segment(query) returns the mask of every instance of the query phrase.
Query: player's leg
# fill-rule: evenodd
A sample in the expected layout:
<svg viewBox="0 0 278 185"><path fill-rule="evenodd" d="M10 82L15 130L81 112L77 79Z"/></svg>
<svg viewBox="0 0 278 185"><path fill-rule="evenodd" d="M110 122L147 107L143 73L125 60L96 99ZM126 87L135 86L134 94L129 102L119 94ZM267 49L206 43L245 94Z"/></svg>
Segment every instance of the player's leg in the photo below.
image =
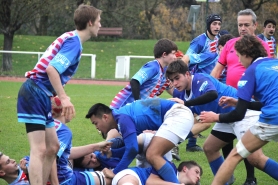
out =
<svg viewBox="0 0 278 185"><path fill-rule="evenodd" d="M239 162L250 155L250 152L253 152L257 150L263 146L268 142L266 141L262 141L262 140L258 138L249 131L248 130L238 142L236 146L231 152L230 154L221 166L218 171L213 181L212 185L216 185L223 184L228 181L229 177L231 176L236 167Z"/></svg>
<svg viewBox="0 0 278 185"><path fill-rule="evenodd" d="M192 128L194 122L194 118L192 112L186 107L180 104L175 104L171 109L167 111L164 117L164 121L156 133L151 142L147 150L146 155L147 159L151 165L155 168L160 176L165 180L171 182L178 183L175 173L172 167L163 157L166 153L172 149L177 143L184 141Z"/></svg>
<svg viewBox="0 0 278 185"><path fill-rule="evenodd" d="M30 156L29 173L29 177L31 184L43 184L43 163L45 155L46 148L45 137L45 126L50 113L51 118L51 106L50 99L32 80L28 79L22 85L19 91L18 96L17 108L18 122L26 123L26 130L30 146Z"/></svg>
<svg viewBox="0 0 278 185"><path fill-rule="evenodd" d="M30 184L43 184L43 164L45 156L46 147L45 142L45 126L43 125L27 124L26 122L26 127L30 148L30 158L28 171L29 175Z"/></svg>
<svg viewBox="0 0 278 185"><path fill-rule="evenodd" d="M233 141L236 137L233 133L234 133L232 128L229 124L217 123L216 123L213 128L210 135L207 138L205 142L203 147L204 151L213 173L215 175L222 163L223 163L224 159L220 152L221 149L229 143Z"/></svg>
<svg viewBox="0 0 278 185"><path fill-rule="evenodd" d="M53 122L53 125L48 125L46 126L45 135L46 149L45 156L43 164L43 176L44 184L46 184L46 183L49 178L50 170L51 170L51 166L56 158L57 154L58 151L60 146L59 145L58 136L57 138L56 130Z"/></svg>

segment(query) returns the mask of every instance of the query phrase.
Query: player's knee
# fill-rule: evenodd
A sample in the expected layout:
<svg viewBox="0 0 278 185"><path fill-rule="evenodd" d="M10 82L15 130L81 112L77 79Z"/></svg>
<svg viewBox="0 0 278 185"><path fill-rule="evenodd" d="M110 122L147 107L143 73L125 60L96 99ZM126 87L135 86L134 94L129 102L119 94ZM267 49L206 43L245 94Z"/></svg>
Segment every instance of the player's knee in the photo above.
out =
<svg viewBox="0 0 278 185"><path fill-rule="evenodd" d="M209 144L204 143L203 148L204 153L207 155L211 155L213 152L212 147L211 149L211 145L210 147Z"/></svg>
<svg viewBox="0 0 278 185"><path fill-rule="evenodd" d="M157 156L153 151L148 149L146 152L146 158L149 163L152 164L154 163L155 159Z"/></svg>
<svg viewBox="0 0 278 185"><path fill-rule="evenodd" d="M241 156L242 158L246 158L251 154L245 147L241 140L240 139L236 145L236 148L237 154Z"/></svg>
<svg viewBox="0 0 278 185"><path fill-rule="evenodd" d="M46 155L53 156L51 155L56 155L59 150L60 146L59 143L55 143L51 144L48 148L47 146L46 152Z"/></svg>

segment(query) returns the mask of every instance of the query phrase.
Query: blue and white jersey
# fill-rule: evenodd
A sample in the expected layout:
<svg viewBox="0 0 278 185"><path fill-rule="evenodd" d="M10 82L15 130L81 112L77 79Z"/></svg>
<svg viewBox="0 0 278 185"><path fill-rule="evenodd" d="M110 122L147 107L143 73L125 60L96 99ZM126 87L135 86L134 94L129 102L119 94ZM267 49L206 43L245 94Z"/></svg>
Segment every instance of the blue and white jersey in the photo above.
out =
<svg viewBox="0 0 278 185"><path fill-rule="evenodd" d="M194 114L195 113L199 115L202 111L212 111L216 113L226 113L231 111L235 108L232 107L224 108L218 105L219 99L223 96L228 96L236 98L237 90L234 88L230 86L225 85L215 78L207 74L201 73L194 73L196 74L192 75L192 79L191 90L190 95L187 95L185 90L183 91L179 91L176 89L174 89L173 96L181 99L185 101L191 100L196 98L208 92L209 91L217 91L218 95L218 98L211 102L206 104L200 105L198 105L190 107L190 108Z"/></svg>
<svg viewBox="0 0 278 185"><path fill-rule="evenodd" d="M242 77L238 83L238 94L237 92L238 97L246 101L250 101L253 95L263 104L261 111L262 112L260 116L259 121L267 124L278 125L278 98L277 94L278 90L278 59L269 58L259 58L254 61L246 70Z"/></svg>
<svg viewBox="0 0 278 185"><path fill-rule="evenodd" d="M205 32L192 40L188 49L185 54L189 55L190 62L189 67L189 69L194 73L205 73L210 74L215 65L218 60L217 47L218 41L218 37L217 37L213 40L210 39L206 34Z"/></svg>
<svg viewBox="0 0 278 185"><path fill-rule="evenodd" d="M22 171L20 167L18 165L19 174L18 172L18 177L11 183L8 185L30 185L29 180L26 174Z"/></svg>
<svg viewBox="0 0 278 185"><path fill-rule="evenodd" d="M57 165L57 171L58 179L60 183L61 184L71 179L73 174L73 170L68 166L68 159L70 155L70 150L72 146L72 133L70 129L64 124L62 123L58 120L54 120L55 124L56 131L58 138L60 146L59 150L57 154L57 161L56 159Z"/></svg>
<svg viewBox="0 0 278 185"><path fill-rule="evenodd" d="M169 85L169 81L166 79L165 74L167 67L163 68L157 60L154 60L147 63L143 66L142 65L141 69L131 78L137 80L140 84L140 95L141 99L153 98L159 96ZM125 105L134 101L130 84L128 84L115 96L110 105L110 108L117 109Z"/></svg>
<svg viewBox="0 0 278 185"><path fill-rule="evenodd" d="M35 81L37 85L45 91L48 96L53 96L54 90L49 80L48 76L46 72L46 68L50 65L54 67L60 75L62 85L65 85L76 72L80 59L81 59L82 47L80 39L76 31L70 31L72 32L67 32L62 35L55 40L47 49L37 63L34 68L34 69L25 73L25 77L29 78Z"/></svg>
<svg viewBox="0 0 278 185"><path fill-rule="evenodd" d="M257 36L268 44L270 50L270 54L272 58L273 57L277 56L276 44L276 40L272 35L269 40L267 37L266 38L262 32L261 34L257 35Z"/></svg>
<svg viewBox="0 0 278 185"><path fill-rule="evenodd" d="M120 134L122 135L123 139L127 136L132 133L136 133L138 135L145 130L157 130L163 124L164 116L168 110L172 107L175 102L168 100L157 98L150 98L152 99L138 100L124 106L119 109L112 110L113 117L118 124L118 129Z"/></svg>

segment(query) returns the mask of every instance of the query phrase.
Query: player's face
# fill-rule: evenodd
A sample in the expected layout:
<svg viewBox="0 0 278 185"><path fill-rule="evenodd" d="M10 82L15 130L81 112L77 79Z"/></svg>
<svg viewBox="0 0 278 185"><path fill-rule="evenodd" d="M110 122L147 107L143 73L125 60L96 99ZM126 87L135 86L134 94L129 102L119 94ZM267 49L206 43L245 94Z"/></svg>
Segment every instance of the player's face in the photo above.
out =
<svg viewBox="0 0 278 185"><path fill-rule="evenodd" d="M257 27L256 23L253 23L252 16L250 15L240 15L242 16L238 16L237 20L238 26L238 30L239 34L241 37L248 34L250 35L254 35L255 33L256 27Z"/></svg>
<svg viewBox="0 0 278 185"><path fill-rule="evenodd" d="M268 23L264 29L264 34L268 37L273 36L274 35L276 26L274 24L270 23L269 24Z"/></svg>
<svg viewBox="0 0 278 185"><path fill-rule="evenodd" d="M177 73L169 76L169 80L170 80L172 85L179 91L187 90L191 90L191 77L189 73L190 72L186 72L186 74L183 74Z"/></svg>
<svg viewBox="0 0 278 185"><path fill-rule="evenodd" d="M103 114L101 118L98 117L94 115L92 115L90 119L93 125L94 124L96 128L96 129L105 134L107 134L110 129L111 131L111 125L109 121L108 116L107 114Z"/></svg>
<svg viewBox="0 0 278 185"><path fill-rule="evenodd" d="M245 56L247 55L241 55L240 53L236 52L237 55L241 64L246 68L248 68L250 65L252 61L252 58L248 57Z"/></svg>
<svg viewBox="0 0 278 185"><path fill-rule="evenodd" d="M100 19L101 21L100 15L98 15L98 16L93 24L91 28L91 36L96 37L98 34L99 29L101 26Z"/></svg>
<svg viewBox="0 0 278 185"><path fill-rule="evenodd" d="M18 166L15 160L14 159L10 159L9 156L3 155L2 156L0 160L0 167L1 165L0 172L0 176L2 176L12 174L18 173Z"/></svg>
<svg viewBox="0 0 278 185"><path fill-rule="evenodd" d="M90 168L88 169L99 167L100 165L100 163L96 157L97 156L93 153L91 154L89 154L85 156L82 162L82 166L85 168Z"/></svg>
<svg viewBox="0 0 278 185"><path fill-rule="evenodd" d="M180 183L184 183L188 185L193 185L197 184L197 183L200 179L200 168L197 166L193 166L195 167L191 167L191 168L186 170L185 177L186 175L186 177L184 181L186 182L182 182Z"/></svg>
<svg viewBox="0 0 278 185"><path fill-rule="evenodd" d="M168 54L168 56L165 52L162 57L163 57L164 62L168 65L174 61L176 60L176 54L175 56L176 51L174 49L173 51Z"/></svg>
<svg viewBox="0 0 278 185"><path fill-rule="evenodd" d="M210 26L210 29L213 34L213 35L217 35L219 32L221 28L221 22L219 21L213 21Z"/></svg>

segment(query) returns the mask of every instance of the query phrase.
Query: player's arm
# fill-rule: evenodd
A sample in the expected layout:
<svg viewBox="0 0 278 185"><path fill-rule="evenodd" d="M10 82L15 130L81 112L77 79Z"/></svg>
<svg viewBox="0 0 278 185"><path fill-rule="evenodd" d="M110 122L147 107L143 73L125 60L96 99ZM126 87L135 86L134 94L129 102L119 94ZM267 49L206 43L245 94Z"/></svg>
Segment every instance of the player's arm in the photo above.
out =
<svg viewBox="0 0 278 185"><path fill-rule="evenodd" d="M210 111L211 112L205 112L205 111L200 114L200 118L201 122L206 122L204 123L211 122L230 123L242 120L244 117L247 110L249 106L250 102L240 98L239 97L238 102L234 110L228 113L218 114L215 113Z"/></svg>
<svg viewBox="0 0 278 185"><path fill-rule="evenodd" d="M103 150L107 150L109 149L112 143L107 141L103 141L101 142L82 146L74 147L71 148L70 153L69 159L76 159L91 153L98 150L99 151Z"/></svg>
<svg viewBox="0 0 278 185"><path fill-rule="evenodd" d="M75 110L73 105L70 101L70 100L66 94L62 85L59 73L58 72L52 65L49 65L46 69L47 74L49 78L50 82L54 89L61 101L63 107L62 114L63 115L65 116L67 120L71 120L75 115Z"/></svg>
<svg viewBox="0 0 278 185"><path fill-rule="evenodd" d="M132 94L134 98L134 100L136 100L141 99L140 94L140 84L138 80L134 79L133 78L130 82L131 90L132 90Z"/></svg>
<svg viewBox="0 0 278 185"><path fill-rule="evenodd" d="M165 181L162 179L157 175L151 173L151 174L148 178L146 182L146 185L177 185L177 183L174 183Z"/></svg>
<svg viewBox="0 0 278 185"><path fill-rule="evenodd" d="M210 75L213 76L213 77L218 79L220 76L222 72L225 67L225 65L224 67L221 63L217 62L213 70L212 70Z"/></svg>
<svg viewBox="0 0 278 185"><path fill-rule="evenodd" d="M184 105L189 107L192 106L206 104L216 99L217 99L218 95L217 91L216 90L213 90L209 91L202 95L194 99L188 100L190 101L184 101Z"/></svg>

